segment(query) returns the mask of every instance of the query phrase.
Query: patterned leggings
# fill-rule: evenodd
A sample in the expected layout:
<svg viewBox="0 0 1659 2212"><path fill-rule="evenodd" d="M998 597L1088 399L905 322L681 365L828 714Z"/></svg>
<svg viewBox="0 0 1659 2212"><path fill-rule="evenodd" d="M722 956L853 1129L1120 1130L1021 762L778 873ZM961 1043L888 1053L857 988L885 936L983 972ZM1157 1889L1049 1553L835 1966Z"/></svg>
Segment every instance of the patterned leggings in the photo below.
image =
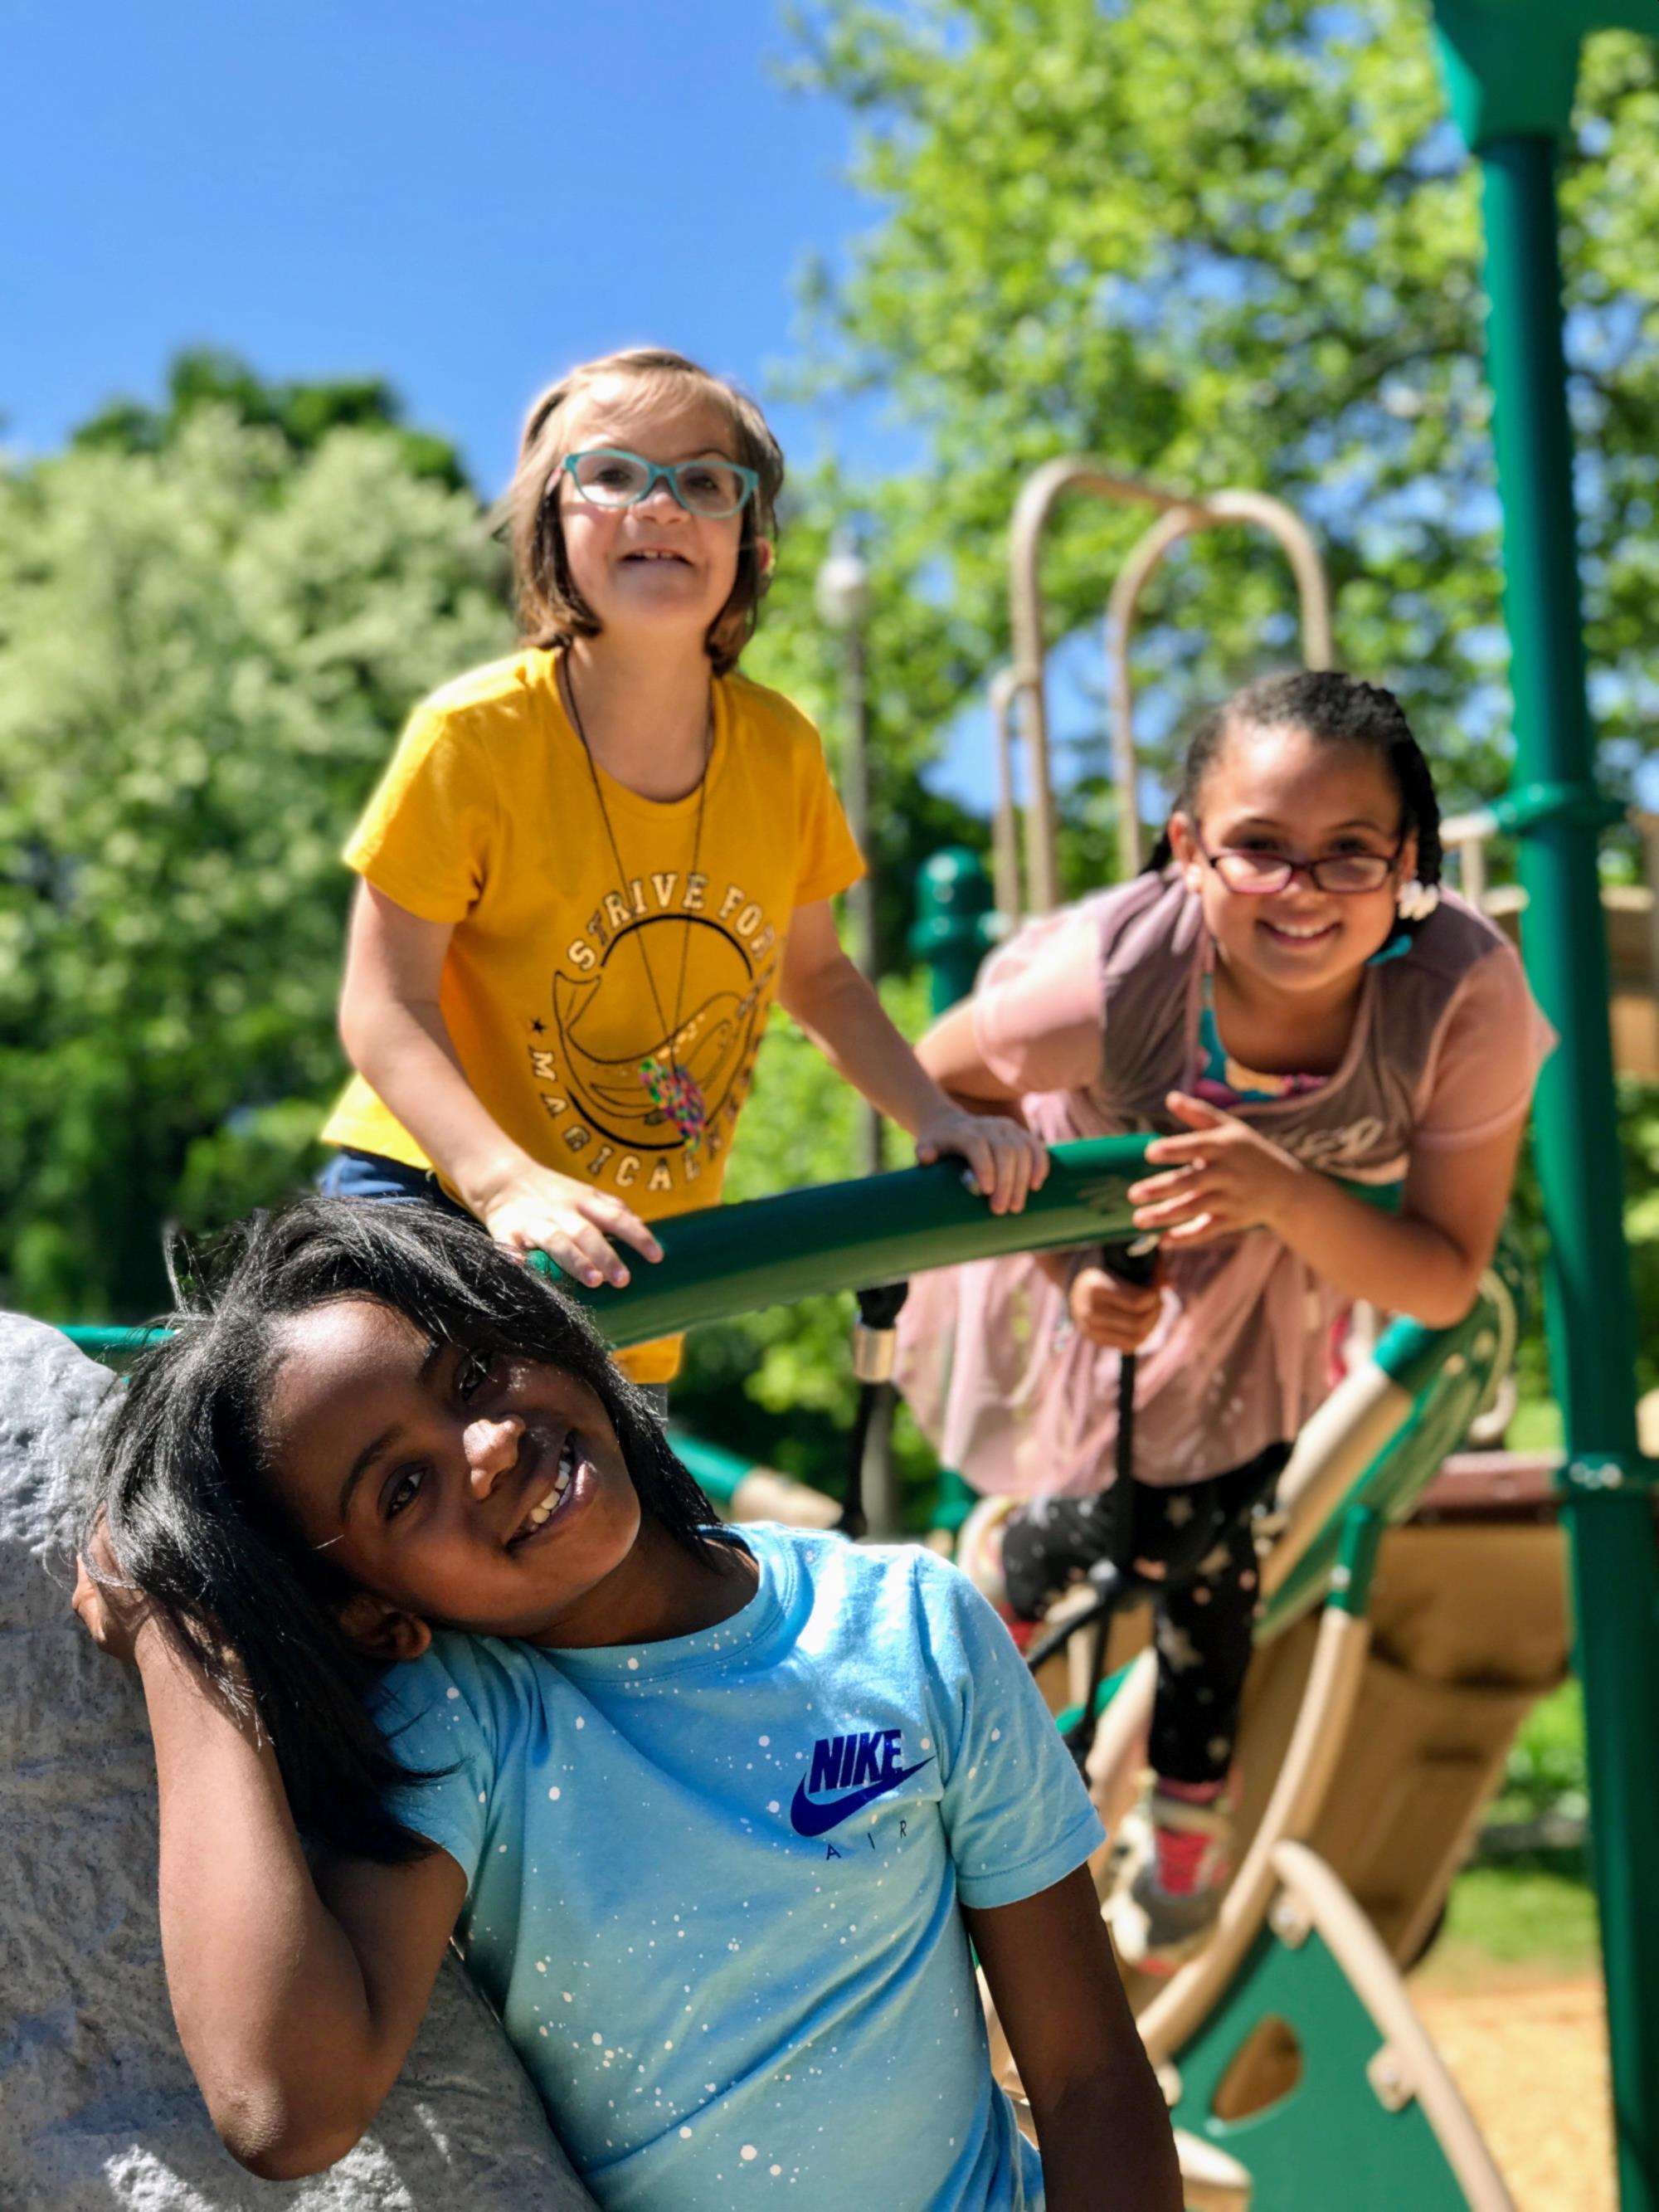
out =
<svg viewBox="0 0 1659 2212"><path fill-rule="evenodd" d="M1250 1658L1257 1600L1257 1561L1250 1525L1254 1509L1269 1498L1291 1449L1281 1442L1238 1468L1190 1485L1162 1488L1134 1484L1128 1559L1163 1566L1154 1610L1158 1673L1149 1753L1155 1773L1170 1781L1200 1784L1224 1779L1233 1759L1242 1692ZM1015 1612L1033 1620L1103 1554L1097 1499L1042 1499L1013 1514L1005 1527L1002 1560L1005 1582Z"/></svg>

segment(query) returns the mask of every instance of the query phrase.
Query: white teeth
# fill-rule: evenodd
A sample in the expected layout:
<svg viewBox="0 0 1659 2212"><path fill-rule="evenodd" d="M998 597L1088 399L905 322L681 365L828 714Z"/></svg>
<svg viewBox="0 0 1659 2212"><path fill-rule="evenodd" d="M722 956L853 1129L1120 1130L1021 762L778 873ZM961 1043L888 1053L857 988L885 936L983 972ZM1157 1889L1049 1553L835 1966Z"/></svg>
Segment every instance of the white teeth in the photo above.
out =
<svg viewBox="0 0 1659 2212"><path fill-rule="evenodd" d="M576 1440L574 1434L568 1435L562 1449L553 1487L527 1513L512 1540L515 1541L544 1525L566 1495L573 1480L576 1455Z"/></svg>

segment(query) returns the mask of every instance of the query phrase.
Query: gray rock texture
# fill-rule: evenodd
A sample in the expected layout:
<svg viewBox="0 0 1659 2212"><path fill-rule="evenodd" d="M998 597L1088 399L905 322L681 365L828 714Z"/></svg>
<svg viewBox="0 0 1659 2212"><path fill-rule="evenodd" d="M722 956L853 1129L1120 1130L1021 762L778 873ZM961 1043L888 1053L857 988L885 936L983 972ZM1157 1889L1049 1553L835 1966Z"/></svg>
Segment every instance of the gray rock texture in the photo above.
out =
<svg viewBox="0 0 1659 2212"><path fill-rule="evenodd" d="M52 1328L0 1314L0 1841L5 1868L0 1908L0 2208L9 2212L588 2212L593 2202L574 2178L499 2026L452 1957L441 1974L428 2019L371 2135L328 2173L296 2184L264 2184L245 2172L219 2144L176 2039L163 1978L156 1911L156 1819L154 1765L137 1678L94 1649L69 1608L79 1507L69 1479L68 1455L113 1379Z"/></svg>

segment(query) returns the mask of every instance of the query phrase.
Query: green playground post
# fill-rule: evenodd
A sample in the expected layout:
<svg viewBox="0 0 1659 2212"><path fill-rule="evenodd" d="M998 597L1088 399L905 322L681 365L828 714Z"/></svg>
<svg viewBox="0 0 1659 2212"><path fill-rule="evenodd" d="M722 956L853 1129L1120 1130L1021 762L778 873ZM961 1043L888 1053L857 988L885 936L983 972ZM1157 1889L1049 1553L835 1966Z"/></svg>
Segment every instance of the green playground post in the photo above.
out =
<svg viewBox="0 0 1659 2212"><path fill-rule="evenodd" d="M918 872L917 918L908 935L909 950L928 966L931 1014L936 1018L971 994L980 963L997 936L999 928L989 878L979 856L965 848L950 846L931 855Z"/></svg>
<svg viewBox="0 0 1659 2212"><path fill-rule="evenodd" d="M996 915L990 878L981 859L968 848L951 846L931 855L918 873L916 919L908 935L909 950L928 967L930 1013L935 1019L971 994L981 962L1004 924L1011 927L1018 917ZM942 1467L931 1525L955 1536L976 1501L976 1494L956 1469Z"/></svg>
<svg viewBox="0 0 1659 2212"><path fill-rule="evenodd" d="M1566 1425L1562 1506L1571 1551L1577 1663L1585 1692L1593 1853L1607 1997L1619 2186L1624 2212L1659 2212L1659 1579L1649 1468L1638 1454L1633 1407L1634 1318L1626 1252L1607 1008L1608 973L1597 862L1598 830L1615 814L1596 788L1586 694L1554 182L1557 143L1569 126L1579 42L1584 32L1618 24L1659 33L1658 0L1436 0L1443 52L1457 121L1482 167L1490 310L1487 346L1504 527L1505 612L1511 647L1516 751L1515 787L1498 811L1520 834L1527 968L1539 1000L1561 1039L1539 1083L1534 1142L1550 1243L1547 1310L1552 1367Z"/></svg>

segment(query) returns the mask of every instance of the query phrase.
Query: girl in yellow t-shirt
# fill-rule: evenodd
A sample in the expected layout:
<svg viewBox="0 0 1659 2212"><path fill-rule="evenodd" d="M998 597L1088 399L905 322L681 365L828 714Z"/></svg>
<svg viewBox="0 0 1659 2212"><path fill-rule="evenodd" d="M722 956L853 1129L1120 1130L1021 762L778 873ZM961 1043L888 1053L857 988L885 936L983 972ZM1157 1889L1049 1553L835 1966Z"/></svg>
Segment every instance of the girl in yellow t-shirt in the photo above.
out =
<svg viewBox="0 0 1659 2212"><path fill-rule="evenodd" d="M323 1188L386 1195L448 1194L509 1247L542 1249L586 1285L629 1279L613 1238L653 1261L661 1255L648 1220L714 1200L774 996L870 1101L914 1134L920 1159L961 1154L994 1211L1018 1210L1046 1171L1043 1148L1012 1120L980 1118L957 1107L923 1070L838 942L829 903L863 867L828 776L817 731L788 702L736 672L771 568L782 455L754 403L678 355L635 349L577 368L532 407L507 504L526 643L513 657L461 678L419 705L344 856L362 878L350 926L339 1022L356 1076L323 1131L339 1152ZM665 1382L678 1364L674 1346L642 1346L626 1363L640 1382Z"/></svg>

